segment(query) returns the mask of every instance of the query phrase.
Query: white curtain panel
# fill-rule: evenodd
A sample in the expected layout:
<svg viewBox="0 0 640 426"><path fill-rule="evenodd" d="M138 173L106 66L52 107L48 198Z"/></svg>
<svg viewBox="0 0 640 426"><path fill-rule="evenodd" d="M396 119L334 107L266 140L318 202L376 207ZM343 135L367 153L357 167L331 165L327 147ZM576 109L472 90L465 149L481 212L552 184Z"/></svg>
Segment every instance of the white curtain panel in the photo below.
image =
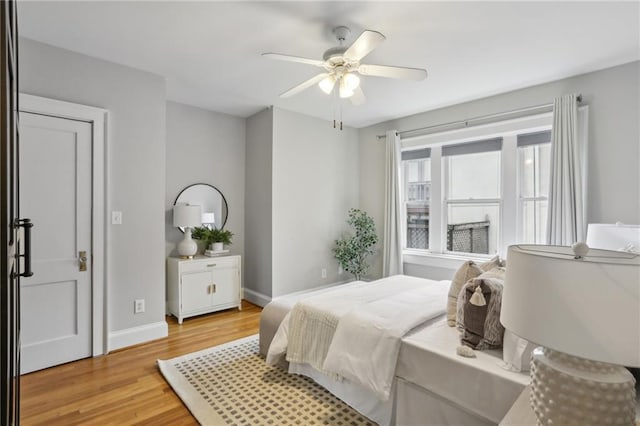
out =
<svg viewBox="0 0 640 426"><path fill-rule="evenodd" d="M386 132L385 201L384 230L383 247L383 277L399 274L403 274L402 251L402 213L400 185L400 162L401 158L400 145L400 138L395 130Z"/></svg>
<svg viewBox="0 0 640 426"><path fill-rule="evenodd" d="M548 214L547 243L554 245L562 245L567 246L580 241L584 241L585 224L584 219L584 198L578 136L578 117L577 94L570 94L554 98L551 158L551 165Z"/></svg>

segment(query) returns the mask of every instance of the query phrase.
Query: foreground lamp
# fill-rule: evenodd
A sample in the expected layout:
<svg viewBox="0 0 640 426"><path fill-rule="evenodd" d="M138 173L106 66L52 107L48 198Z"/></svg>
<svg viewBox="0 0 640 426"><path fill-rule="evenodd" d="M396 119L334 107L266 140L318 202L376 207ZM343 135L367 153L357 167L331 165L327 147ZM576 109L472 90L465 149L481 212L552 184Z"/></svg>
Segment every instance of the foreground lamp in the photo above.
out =
<svg viewBox="0 0 640 426"><path fill-rule="evenodd" d="M201 225L201 206L197 205L191 205L179 203L173 206L173 226L176 227L184 228L184 239L178 243L177 248L178 254L183 258L192 258L197 252L197 244L192 238L192 228Z"/></svg>
<svg viewBox="0 0 640 426"><path fill-rule="evenodd" d="M640 254L593 249L579 242L573 251L571 247L535 245L511 245L508 250L506 274L501 311L501 323L517 335L543 346L534 350L531 365L532 390L530 402L540 425L578 424L582 425L635 424L635 379L625 367L640 367Z"/></svg>

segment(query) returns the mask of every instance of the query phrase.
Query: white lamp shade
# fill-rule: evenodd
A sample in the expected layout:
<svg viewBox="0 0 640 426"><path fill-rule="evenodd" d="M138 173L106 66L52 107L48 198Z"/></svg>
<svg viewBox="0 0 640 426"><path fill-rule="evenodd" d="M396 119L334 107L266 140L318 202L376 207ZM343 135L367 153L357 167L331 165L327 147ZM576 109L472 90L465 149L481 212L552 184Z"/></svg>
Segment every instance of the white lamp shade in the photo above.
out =
<svg viewBox="0 0 640 426"><path fill-rule="evenodd" d="M583 259L576 259L570 247L534 245L511 245L508 250L506 274L501 311L501 321L504 326L519 336L546 347L582 358L630 367L640 367L640 255L630 253L591 249Z"/></svg>
<svg viewBox="0 0 640 426"><path fill-rule="evenodd" d="M195 227L201 225L201 206L197 205L180 204L176 204L173 209L173 227Z"/></svg>
<svg viewBox="0 0 640 426"><path fill-rule="evenodd" d="M329 94L333 91L334 86L336 82L336 78L333 74L326 77L319 82L319 86L324 93Z"/></svg>
<svg viewBox="0 0 640 426"><path fill-rule="evenodd" d="M359 86L360 80L358 76L356 74L352 73L347 73L343 75L342 79L347 90L353 91Z"/></svg>
<svg viewBox="0 0 640 426"><path fill-rule="evenodd" d="M348 73L343 75L340 79L339 90L339 96L342 98L348 98L354 95L354 91L359 85L360 79L356 75L351 73Z"/></svg>
<svg viewBox="0 0 640 426"><path fill-rule="evenodd" d="M215 214L212 212L205 212L207 213L203 213L202 216L201 220L202 224L214 224L215 222Z"/></svg>
<svg viewBox="0 0 640 426"><path fill-rule="evenodd" d="M589 247L611 250L621 250L631 248L640 251L640 225L610 224L589 224L587 232L586 242Z"/></svg>

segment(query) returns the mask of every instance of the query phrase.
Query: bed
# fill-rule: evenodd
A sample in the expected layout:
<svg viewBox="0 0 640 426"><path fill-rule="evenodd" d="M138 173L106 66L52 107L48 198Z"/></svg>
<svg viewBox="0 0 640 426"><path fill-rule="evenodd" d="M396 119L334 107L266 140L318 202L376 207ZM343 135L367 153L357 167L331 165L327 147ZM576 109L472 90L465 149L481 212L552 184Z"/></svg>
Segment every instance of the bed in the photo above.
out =
<svg viewBox="0 0 640 426"><path fill-rule="evenodd" d="M436 281L404 276L396 276L368 283L357 281L348 284L289 295L274 300L264 308L260 324L260 350L270 363L282 366L292 373L310 377L366 416L382 425L395 424L497 424L528 382L528 375L502 370L498 365L501 360L498 351L482 353L475 359L463 359L455 354L459 339L457 331L446 325L444 313L449 281ZM328 318L320 316L322 327L329 323L330 338L344 339L344 334L333 321L338 317L338 325L342 324L344 317L353 317L352 310L369 319L373 315L374 328L393 329L384 333L384 340L397 339L397 347L380 350L380 335L367 333L367 326L356 321L356 329L365 336L352 346L360 348L359 360L351 367L391 374L392 381L381 381L388 386L378 387L362 382L362 377L352 377L353 371L327 371L323 368L335 355L322 353L319 361L313 349L310 357L293 356L287 361L283 355L289 349L290 317L297 310L308 313L303 306L308 304L313 308L323 305L333 312ZM338 346L340 356L332 361L339 366L352 362L343 347ZM312 337L301 347L319 340L317 327L311 326L312 332L302 333ZM477 397L475 390L490 390L489 395ZM459 386L467 380L475 381L472 387ZM310 321L297 315L294 324ZM371 314L371 306L384 314ZM381 358L378 354L370 355L381 351L387 354ZM417 308L418 313L406 313Z"/></svg>

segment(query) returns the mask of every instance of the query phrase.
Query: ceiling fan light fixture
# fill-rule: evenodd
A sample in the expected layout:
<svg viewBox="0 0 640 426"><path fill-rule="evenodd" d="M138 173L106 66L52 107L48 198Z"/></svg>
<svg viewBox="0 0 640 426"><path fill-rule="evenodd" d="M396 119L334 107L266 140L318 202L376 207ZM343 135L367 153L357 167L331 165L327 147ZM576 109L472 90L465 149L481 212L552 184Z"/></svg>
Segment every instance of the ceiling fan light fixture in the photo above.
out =
<svg viewBox="0 0 640 426"><path fill-rule="evenodd" d="M340 98L348 98L354 95L354 91L349 89L346 85L343 78L340 81L339 90L339 94Z"/></svg>
<svg viewBox="0 0 640 426"><path fill-rule="evenodd" d="M348 90L352 92L358 87L360 83L360 79L356 74L352 73L347 73L342 76L342 81L344 81L344 84L347 89Z"/></svg>
<svg viewBox="0 0 640 426"><path fill-rule="evenodd" d="M336 82L336 79L335 75L329 75L320 81L318 84L320 88L324 93L329 94L333 91L334 86Z"/></svg>

